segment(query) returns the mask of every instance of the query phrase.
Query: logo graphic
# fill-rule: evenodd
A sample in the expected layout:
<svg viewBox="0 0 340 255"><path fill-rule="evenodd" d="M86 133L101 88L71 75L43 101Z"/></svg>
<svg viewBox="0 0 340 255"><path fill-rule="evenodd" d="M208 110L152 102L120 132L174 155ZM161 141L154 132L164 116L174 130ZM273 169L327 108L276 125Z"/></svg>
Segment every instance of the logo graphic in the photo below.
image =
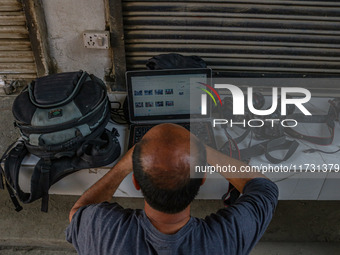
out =
<svg viewBox="0 0 340 255"><path fill-rule="evenodd" d="M206 115L207 113L207 95L208 94L211 97L216 107L217 105L217 103L213 95L208 90L203 88L198 88L205 92L208 93L206 94L202 94L201 97L201 113L202 115ZM221 106L222 106L222 101L219 95L215 89L209 85L202 82L197 82L202 85L203 85L211 90L217 97L219 101Z"/></svg>
<svg viewBox="0 0 340 255"><path fill-rule="evenodd" d="M281 115L286 115L286 105L291 104L295 105L304 115L311 115L311 113L302 105L311 99L311 94L309 90L303 88L293 87L281 87L281 108L282 110ZM231 93L233 100L233 115L244 115L245 111L244 107L245 105L245 100L243 91L235 85L227 84L215 84L215 88L222 89L228 89ZM253 88L248 86L247 91L247 106L251 113L262 116L269 115L276 111L278 104L278 88L273 86L272 90L272 104L270 108L263 110L255 109L253 105ZM206 94L201 94L201 114L206 116L207 112L207 98ZM222 102L220 97L216 90L212 87L205 83L199 82L201 84L212 90L219 100L222 107ZM287 97L287 93L294 93L303 94L304 97L292 99ZM207 89L199 88L203 91L210 95L214 102L216 107L217 105L216 100L210 92Z"/></svg>
<svg viewBox="0 0 340 255"><path fill-rule="evenodd" d="M282 117L287 115L287 105L291 105L300 110L303 114L307 116L312 114L302 105L311 99L311 94L309 90L298 87L273 87L271 97L271 105L269 108L261 109L257 109L254 107L253 96L253 87L247 87L247 99L245 99L245 94L239 87L229 84L214 84L214 88L207 84L200 82L197 83L205 86L206 88L197 87L206 93L201 95L201 115L207 115L207 93L214 102L215 106L217 106L217 102L213 94L217 97L221 106L222 106L222 101L218 93L215 89L226 89L230 92L232 100L232 115L244 116L244 120L231 118L232 119L213 119L213 128L218 124L225 124L229 123L231 127L234 125L239 125L253 127L261 127L265 125L265 123L270 123L273 128L276 122L280 122L283 127L294 127L299 123L294 119L285 119ZM246 118L245 107L247 107L247 116L251 116L254 118ZM293 99L289 94L298 95ZM273 114L278 111L276 110L279 109L279 116Z"/></svg>

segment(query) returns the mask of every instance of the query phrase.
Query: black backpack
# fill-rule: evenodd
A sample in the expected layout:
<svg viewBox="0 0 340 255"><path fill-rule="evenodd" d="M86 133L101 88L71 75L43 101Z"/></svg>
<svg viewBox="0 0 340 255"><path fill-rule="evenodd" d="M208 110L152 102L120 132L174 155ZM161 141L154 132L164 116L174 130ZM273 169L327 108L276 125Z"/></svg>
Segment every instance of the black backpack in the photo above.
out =
<svg viewBox="0 0 340 255"><path fill-rule="evenodd" d="M42 197L42 206L41 210L47 212L48 208L48 190L52 185L67 175L81 169L104 166L109 164L119 157L121 149L117 138L119 135L116 129L110 130L105 129L110 118L110 106L105 85L100 79L83 71L49 75L35 80L17 96L13 104L12 110L15 120L15 126L19 128L21 136L14 146L10 146L1 158L0 163L4 160L4 167L0 172L0 186L4 189L2 174L5 178L5 184L17 211L22 209L16 198L17 197L24 203L30 203ZM24 193L19 186L19 173L22 160L29 152L41 158L35 166L31 179L31 193Z"/></svg>

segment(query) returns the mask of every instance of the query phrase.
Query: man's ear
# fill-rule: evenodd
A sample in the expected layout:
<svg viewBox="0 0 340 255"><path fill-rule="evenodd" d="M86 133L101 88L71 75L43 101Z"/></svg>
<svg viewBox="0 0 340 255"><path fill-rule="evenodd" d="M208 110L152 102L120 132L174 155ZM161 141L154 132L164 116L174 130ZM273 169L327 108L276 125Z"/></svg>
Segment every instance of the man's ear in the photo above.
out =
<svg viewBox="0 0 340 255"><path fill-rule="evenodd" d="M134 174L132 174L132 180L134 185L136 189L136 190L140 190L140 187L136 179L135 178Z"/></svg>
<svg viewBox="0 0 340 255"><path fill-rule="evenodd" d="M204 183L205 183L207 175L206 176L206 172L204 176L202 179L201 187Z"/></svg>

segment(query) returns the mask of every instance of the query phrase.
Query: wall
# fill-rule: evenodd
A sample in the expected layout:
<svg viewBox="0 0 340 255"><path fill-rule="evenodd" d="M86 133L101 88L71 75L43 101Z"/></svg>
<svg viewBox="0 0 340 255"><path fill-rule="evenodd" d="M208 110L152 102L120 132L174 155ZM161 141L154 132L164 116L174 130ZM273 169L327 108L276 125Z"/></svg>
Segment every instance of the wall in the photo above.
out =
<svg viewBox="0 0 340 255"><path fill-rule="evenodd" d="M105 30L105 9L104 0L99 0L95 1L91 0L72 1L68 0L42 0L46 19L47 26L49 47L51 58L57 68L57 72L76 71L81 69L94 74L103 80L105 68L111 68L111 50L85 49L83 45L83 40L82 35L85 30Z"/></svg>

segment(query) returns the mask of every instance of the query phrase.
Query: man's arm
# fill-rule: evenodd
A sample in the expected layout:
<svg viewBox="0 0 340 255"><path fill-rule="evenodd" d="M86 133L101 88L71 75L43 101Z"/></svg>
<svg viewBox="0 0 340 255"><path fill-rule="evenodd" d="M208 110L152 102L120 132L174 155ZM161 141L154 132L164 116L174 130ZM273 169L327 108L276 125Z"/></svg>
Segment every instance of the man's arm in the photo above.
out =
<svg viewBox="0 0 340 255"><path fill-rule="evenodd" d="M132 155L134 147L132 147L108 173L107 173L84 193L77 201L72 208L69 215L69 221L71 222L73 216L80 207L92 204L100 203L106 201L110 201L113 195L120 184L123 180L132 170Z"/></svg>
<svg viewBox="0 0 340 255"><path fill-rule="evenodd" d="M230 157L206 145L207 158L207 162L211 165L215 165L217 164L221 166L226 165L236 166L236 169L239 170L241 166L246 166L246 164L236 159ZM261 173L246 173L236 172L238 173L221 172L220 174L228 180L239 192L243 193L243 189L247 182L255 178L267 178Z"/></svg>
<svg viewBox="0 0 340 255"><path fill-rule="evenodd" d="M220 174L226 178L235 188L244 195L239 197L234 205L220 210L216 213L222 218L217 217L210 221L212 225L217 222L223 231L224 242L228 244L228 254L249 254L251 250L256 244L263 234L271 221L278 198L278 190L277 185L270 181L261 173L245 173L239 172L235 173L221 172ZM229 166L227 165L235 166L238 171L244 166L248 165L236 159L230 157L210 147L206 146L207 156L207 162L211 165ZM230 235L225 235L226 231ZM216 229L220 228L216 225Z"/></svg>

